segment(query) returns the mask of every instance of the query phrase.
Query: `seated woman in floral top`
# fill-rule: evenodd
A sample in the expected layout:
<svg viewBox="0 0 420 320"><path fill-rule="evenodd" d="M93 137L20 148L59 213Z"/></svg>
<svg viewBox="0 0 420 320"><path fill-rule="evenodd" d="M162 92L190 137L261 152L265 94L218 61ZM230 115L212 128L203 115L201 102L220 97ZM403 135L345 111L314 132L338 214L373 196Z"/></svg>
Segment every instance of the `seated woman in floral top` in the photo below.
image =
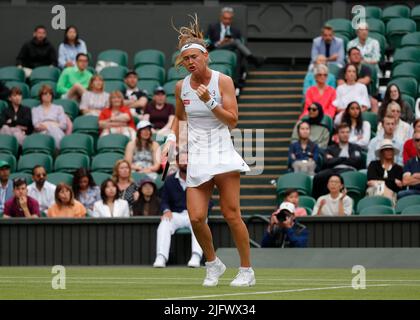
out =
<svg viewBox="0 0 420 320"><path fill-rule="evenodd" d="M79 201L84 205L87 210L89 214L93 212L93 207L95 202L101 199L99 186L98 188L95 183L89 171L84 168L80 168L74 173L73 184L73 188L75 199Z"/></svg>

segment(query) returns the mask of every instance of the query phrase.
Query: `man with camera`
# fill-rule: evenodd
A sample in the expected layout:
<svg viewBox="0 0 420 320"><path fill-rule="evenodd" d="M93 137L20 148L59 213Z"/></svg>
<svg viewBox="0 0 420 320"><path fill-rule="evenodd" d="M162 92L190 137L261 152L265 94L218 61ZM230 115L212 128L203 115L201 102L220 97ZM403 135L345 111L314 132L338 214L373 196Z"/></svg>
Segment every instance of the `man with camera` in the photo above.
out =
<svg viewBox="0 0 420 320"><path fill-rule="evenodd" d="M284 202L280 205L279 209L272 213L269 225L261 243L261 247L279 247L283 248L288 247L292 248L307 247L308 235L308 231L305 226L299 223L294 215L295 211L295 207L293 203L289 202Z"/></svg>

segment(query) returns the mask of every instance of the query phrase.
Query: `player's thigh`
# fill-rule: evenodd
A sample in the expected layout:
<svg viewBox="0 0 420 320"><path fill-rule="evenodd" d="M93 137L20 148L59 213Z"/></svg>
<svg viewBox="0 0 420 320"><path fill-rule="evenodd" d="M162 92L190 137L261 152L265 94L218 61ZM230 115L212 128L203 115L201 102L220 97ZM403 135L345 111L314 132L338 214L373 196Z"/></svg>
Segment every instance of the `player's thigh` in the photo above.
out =
<svg viewBox="0 0 420 320"><path fill-rule="evenodd" d="M230 217L235 216L240 214L240 177L240 172L229 172L218 175L217 174L214 178L215 183L219 191L220 206L222 212L225 217Z"/></svg>
<svg viewBox="0 0 420 320"><path fill-rule="evenodd" d="M187 187L187 208L188 212L191 222L201 221L206 219L208 212L208 207L211 196L213 192L214 182L210 180L197 187Z"/></svg>

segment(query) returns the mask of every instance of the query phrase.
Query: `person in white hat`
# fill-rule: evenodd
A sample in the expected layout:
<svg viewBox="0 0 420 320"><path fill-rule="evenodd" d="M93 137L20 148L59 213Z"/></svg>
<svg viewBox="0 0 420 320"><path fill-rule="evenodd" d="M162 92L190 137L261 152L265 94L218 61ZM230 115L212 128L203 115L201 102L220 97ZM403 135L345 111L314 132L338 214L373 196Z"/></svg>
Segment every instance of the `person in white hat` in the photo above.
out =
<svg viewBox="0 0 420 320"><path fill-rule="evenodd" d="M133 171L146 174L153 180L157 178L157 173L161 167L160 146L153 138L152 131L153 126L148 120L142 120L136 125L137 131L135 141L130 141L126 146L124 159L128 161Z"/></svg>
<svg viewBox="0 0 420 320"><path fill-rule="evenodd" d="M375 151L375 155L380 160L375 160L370 163L367 170L367 186L368 184L367 194L371 196L376 195L384 196L390 198L395 204L397 193L402 189L402 182L403 168L394 161L396 155L398 155L400 151L393 143L391 139L383 139Z"/></svg>
<svg viewBox="0 0 420 320"><path fill-rule="evenodd" d="M264 235L261 243L261 247L307 247L308 234L305 226L302 225L295 220L295 216L296 208L294 204L285 200L271 216L270 223Z"/></svg>

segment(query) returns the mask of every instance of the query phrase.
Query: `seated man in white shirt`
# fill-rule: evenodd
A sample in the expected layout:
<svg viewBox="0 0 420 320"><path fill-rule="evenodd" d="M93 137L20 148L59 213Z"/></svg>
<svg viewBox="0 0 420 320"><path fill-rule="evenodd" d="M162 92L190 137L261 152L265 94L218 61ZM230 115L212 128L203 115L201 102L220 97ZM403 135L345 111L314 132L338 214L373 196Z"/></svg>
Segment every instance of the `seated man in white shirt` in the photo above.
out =
<svg viewBox="0 0 420 320"><path fill-rule="evenodd" d="M34 182L28 186L28 195L38 201L40 209L40 212L47 212L48 208L55 203L55 192L56 186L53 184L47 181L47 175L46 171L44 167L40 165L36 165L32 170L32 178Z"/></svg>
<svg viewBox="0 0 420 320"><path fill-rule="evenodd" d="M371 161L376 160L380 160L375 156L375 151L384 139L388 139L392 141L393 145L399 150L403 150L403 143L397 138L395 134L396 126L396 122L394 117L389 115L384 117L382 121L381 120L383 130L382 132L378 132L376 137L369 142L366 163L366 167L368 167ZM402 151L395 156L395 163L399 164L399 165L403 166Z"/></svg>
<svg viewBox="0 0 420 320"><path fill-rule="evenodd" d="M157 232L157 241L156 258L153 267L158 268L166 267L166 263L169 257L170 246L171 242L171 237L179 228L189 228L191 231L191 236L192 254L187 266L196 268L200 266L203 252L193 232L186 205L186 187L187 157L186 153L181 153L177 158L177 163L179 170L174 174L167 177L161 192L161 209L163 213Z"/></svg>

